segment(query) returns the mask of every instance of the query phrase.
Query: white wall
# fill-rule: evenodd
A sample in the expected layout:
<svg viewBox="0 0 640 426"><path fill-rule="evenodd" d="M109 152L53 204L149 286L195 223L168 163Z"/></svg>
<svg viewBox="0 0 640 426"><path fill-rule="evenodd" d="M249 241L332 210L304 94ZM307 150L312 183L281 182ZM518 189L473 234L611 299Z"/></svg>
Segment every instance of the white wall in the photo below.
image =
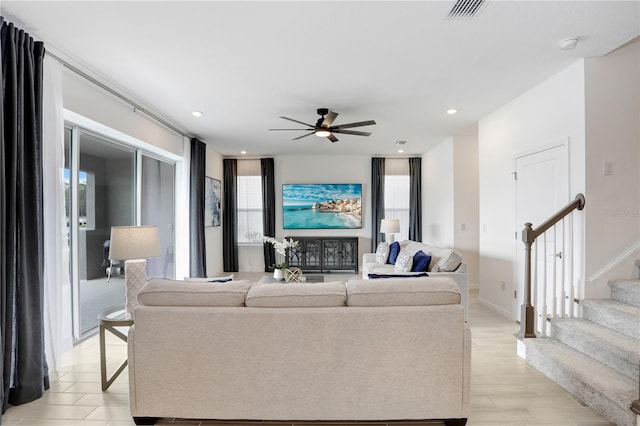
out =
<svg viewBox="0 0 640 426"><path fill-rule="evenodd" d="M541 147L562 139L569 139L570 161L570 194L585 192L584 168L585 134L584 61L580 60L482 119L479 123L479 214L480 236L479 293L480 301L506 316L511 318L514 284L515 256L523 253L523 242L514 239L514 232L520 232L523 224L514 224L514 180L512 175L516 155ZM501 281L512 284L502 290ZM580 222L575 220L576 227L581 227Z"/></svg>
<svg viewBox="0 0 640 426"><path fill-rule="evenodd" d="M428 151L422 156L423 160L422 186L423 190L422 206L423 214L423 232L422 241L430 245L441 247L454 247L454 138L449 138Z"/></svg>
<svg viewBox="0 0 640 426"><path fill-rule="evenodd" d="M470 288L475 288L479 286L479 197L478 170L478 143L477 126L473 126L469 134L463 134L454 137L453 151L454 167L453 185L454 189L454 207L453 232L454 242L453 247L461 253L466 264Z"/></svg>
<svg viewBox="0 0 640 426"><path fill-rule="evenodd" d="M607 284L608 280L618 278L631 278L634 260L640 258L640 184L639 159L640 153L640 83L640 41L598 58L590 58L585 61L586 101L586 174L587 200L585 211L587 224L585 261L587 281L585 290L587 297L606 298L610 296L610 290ZM612 175L604 175L604 162L611 164Z"/></svg>

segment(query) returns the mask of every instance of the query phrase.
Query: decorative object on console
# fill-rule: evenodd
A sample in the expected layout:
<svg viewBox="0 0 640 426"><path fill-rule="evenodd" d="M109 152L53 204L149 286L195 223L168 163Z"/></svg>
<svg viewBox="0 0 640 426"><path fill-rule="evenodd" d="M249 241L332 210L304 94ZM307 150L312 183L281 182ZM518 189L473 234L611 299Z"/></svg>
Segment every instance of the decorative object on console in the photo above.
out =
<svg viewBox="0 0 640 426"><path fill-rule="evenodd" d="M380 228L380 232L385 234L385 241L390 244L394 242L394 234L400 232L400 225L398 219L382 219Z"/></svg>
<svg viewBox="0 0 640 426"><path fill-rule="evenodd" d="M362 228L362 184L283 184L283 229L349 229Z"/></svg>
<svg viewBox="0 0 640 426"><path fill-rule="evenodd" d="M264 236L263 239L264 242L269 243L273 245L276 252L276 260L283 260L271 266L274 268L274 280L281 281L285 278L285 274L284 270L289 266L284 261L286 255L287 249L295 248L299 248L299 242L290 238L289 239L285 238L281 241L277 240L272 237Z"/></svg>
<svg viewBox="0 0 640 426"><path fill-rule="evenodd" d="M291 267L293 268L287 268L284 272L285 276L285 280L287 283L292 282L301 282L302 280L303 275L301 269L296 267Z"/></svg>
<svg viewBox="0 0 640 426"><path fill-rule="evenodd" d="M146 282L146 259L161 256L159 237L157 226L115 226L111 228L109 259L114 260L124 260L125 266L126 310L129 315L133 318L133 312L138 303L137 295Z"/></svg>

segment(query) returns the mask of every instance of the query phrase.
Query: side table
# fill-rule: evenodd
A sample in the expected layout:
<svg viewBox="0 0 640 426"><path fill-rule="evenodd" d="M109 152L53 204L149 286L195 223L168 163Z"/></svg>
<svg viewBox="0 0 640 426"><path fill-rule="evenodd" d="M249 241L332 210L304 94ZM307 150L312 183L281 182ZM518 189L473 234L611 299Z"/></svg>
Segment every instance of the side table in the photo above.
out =
<svg viewBox="0 0 640 426"><path fill-rule="evenodd" d="M125 304L121 305L113 306L102 311L98 314L99 326L100 348L100 359L101 375L102 391L105 391L121 373L128 364L127 358L124 361L110 378L107 377L106 356L105 331L107 330L125 342L127 342L127 336L115 327L130 327L134 324L134 320L126 311Z"/></svg>

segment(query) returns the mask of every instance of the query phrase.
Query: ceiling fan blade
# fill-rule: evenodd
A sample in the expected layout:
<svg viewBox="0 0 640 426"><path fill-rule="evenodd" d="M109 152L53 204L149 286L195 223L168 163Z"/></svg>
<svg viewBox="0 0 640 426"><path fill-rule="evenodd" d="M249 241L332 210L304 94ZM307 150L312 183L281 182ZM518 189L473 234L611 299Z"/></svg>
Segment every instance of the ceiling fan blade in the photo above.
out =
<svg viewBox="0 0 640 426"><path fill-rule="evenodd" d="M312 135L316 132L310 132L312 133L305 134L296 138L292 139L293 140L298 140L302 138L306 137L310 135Z"/></svg>
<svg viewBox="0 0 640 426"><path fill-rule="evenodd" d="M336 129L340 129L365 126L371 125L375 125L377 123L373 120L369 120L367 121L357 122L338 125L336 126L332 126L332 130Z"/></svg>
<svg viewBox="0 0 640 426"><path fill-rule="evenodd" d="M310 129L267 129L270 131L306 131L316 130L312 128L308 128Z"/></svg>
<svg viewBox="0 0 640 426"><path fill-rule="evenodd" d="M328 136L327 135L327 139L328 139L332 142L337 142L339 140L333 133Z"/></svg>
<svg viewBox="0 0 640 426"><path fill-rule="evenodd" d="M280 118L294 122L300 124L304 125L308 127L315 128L315 126L311 124L305 123L297 120L282 116L278 117Z"/></svg>
<svg viewBox="0 0 640 426"><path fill-rule="evenodd" d="M335 133L345 134L356 135L365 136L369 136L372 134L369 132L353 131L349 130L335 129L332 131Z"/></svg>
<svg viewBox="0 0 640 426"><path fill-rule="evenodd" d="M335 119L339 114L335 112L331 111L329 111L329 112L324 119L322 123L322 127L330 127L334 121Z"/></svg>

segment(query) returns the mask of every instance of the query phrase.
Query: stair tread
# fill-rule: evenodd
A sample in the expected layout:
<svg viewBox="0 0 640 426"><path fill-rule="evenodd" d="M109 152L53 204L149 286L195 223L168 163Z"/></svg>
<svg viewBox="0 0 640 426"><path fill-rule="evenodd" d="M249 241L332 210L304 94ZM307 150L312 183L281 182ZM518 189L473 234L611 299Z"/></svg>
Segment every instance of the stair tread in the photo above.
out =
<svg viewBox="0 0 640 426"><path fill-rule="evenodd" d="M546 358L554 361L561 366L564 373L569 373L573 378L601 393L609 396L621 406L626 407L637 398L637 381L629 378L563 343L551 338L526 339L528 353L535 346L535 350L543 352ZM558 382L563 386L567 384Z"/></svg>
<svg viewBox="0 0 640 426"><path fill-rule="evenodd" d="M640 307L638 307L624 303L611 299L586 299L581 302L583 307L599 307L609 309L627 315L634 316L640 320Z"/></svg>
<svg viewBox="0 0 640 426"><path fill-rule="evenodd" d="M556 319L552 321L554 326L566 329L570 329L576 333L585 334L595 339L595 343L605 345L614 346L622 350L635 354L635 359L640 360L640 341L590 321L577 318L565 318L563 319Z"/></svg>

